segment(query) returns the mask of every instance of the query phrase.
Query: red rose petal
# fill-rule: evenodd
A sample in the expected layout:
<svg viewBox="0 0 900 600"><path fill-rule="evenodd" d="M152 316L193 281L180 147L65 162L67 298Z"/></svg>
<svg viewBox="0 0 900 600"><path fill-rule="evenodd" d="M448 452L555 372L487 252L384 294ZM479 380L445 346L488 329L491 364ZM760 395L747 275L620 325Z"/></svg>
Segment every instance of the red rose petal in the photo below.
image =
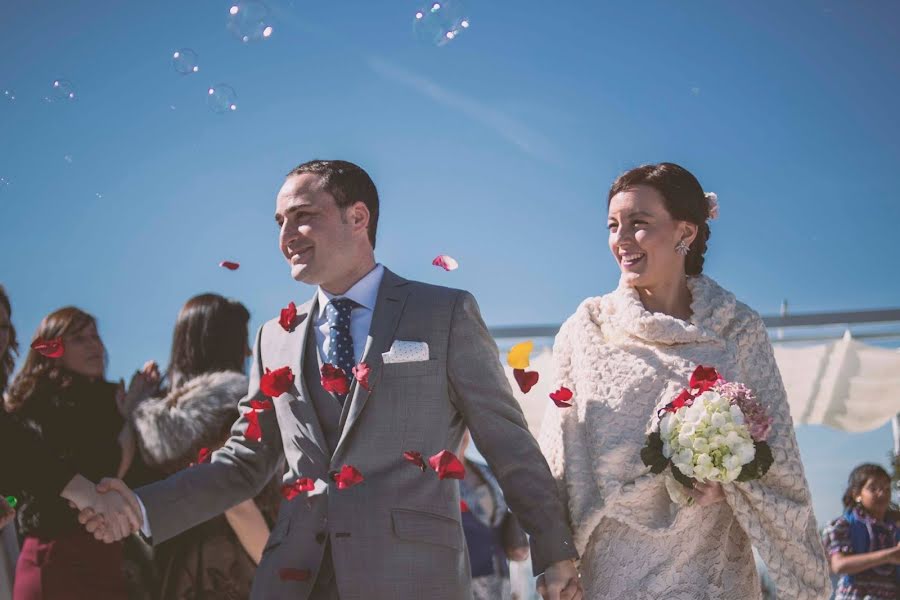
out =
<svg viewBox="0 0 900 600"><path fill-rule="evenodd" d="M441 480L449 478L454 479L463 479L465 475L465 468L461 461L451 452L447 450L443 450L430 458L429 463L436 472Z"/></svg>
<svg viewBox="0 0 900 600"><path fill-rule="evenodd" d="M305 581L309 580L311 576L311 572L307 569L281 568L279 571L279 576L282 581Z"/></svg>
<svg viewBox="0 0 900 600"><path fill-rule="evenodd" d="M406 460L418 467L425 473L427 466L421 453L414 451L405 451L403 454L405 460Z"/></svg>
<svg viewBox="0 0 900 600"><path fill-rule="evenodd" d="M349 389L349 383L346 375L343 370L329 363L324 363L321 369L321 386L328 392L340 395L344 395L348 393Z"/></svg>
<svg viewBox="0 0 900 600"><path fill-rule="evenodd" d="M458 261L448 255L439 255L432 261L432 265L442 268L447 271L456 270L459 266Z"/></svg>
<svg viewBox="0 0 900 600"><path fill-rule="evenodd" d="M669 402L666 406L659 410L658 415L660 418L665 413L673 413L686 406L690 406L693 402L694 397L689 390L683 390L673 401Z"/></svg>
<svg viewBox="0 0 900 600"><path fill-rule="evenodd" d="M339 472L334 474L334 480L337 484L337 488L340 490L347 489L362 482L363 478L362 474L354 467L350 465L344 465Z"/></svg>
<svg viewBox="0 0 900 600"><path fill-rule="evenodd" d="M269 400L265 400L261 401L257 400L252 400L250 403L251 408L255 410L269 410L274 409L274 404Z"/></svg>
<svg viewBox="0 0 900 600"><path fill-rule="evenodd" d="M60 358L64 353L65 349L61 336L50 340L38 339L31 344L31 348L43 356L50 358Z"/></svg>
<svg viewBox="0 0 900 600"><path fill-rule="evenodd" d="M352 368L352 373L354 377L364 389L369 390L369 376L371 369L365 362L362 362Z"/></svg>
<svg viewBox="0 0 900 600"><path fill-rule="evenodd" d="M205 447L200 449L197 458L197 464L207 462L211 459L212 451L208 448Z"/></svg>
<svg viewBox="0 0 900 600"><path fill-rule="evenodd" d="M227 269L232 271L236 270L240 267L240 263L229 261L221 261L219 266Z"/></svg>
<svg viewBox="0 0 900 600"><path fill-rule="evenodd" d="M272 371L267 368L265 373L260 380L260 389L263 394L272 398L280 396L290 390L293 383L294 377L293 373L289 366L286 366Z"/></svg>
<svg viewBox="0 0 900 600"><path fill-rule="evenodd" d="M248 422L248 426L244 434L247 439L253 441L258 442L262 439L262 434L258 419L258 413L255 411L250 411L244 414Z"/></svg>
<svg viewBox="0 0 900 600"><path fill-rule="evenodd" d="M522 369L513 369L514 377L519 386L519 387L522 392L527 394L538 381L539 379L539 373L532 371L526 371Z"/></svg>
<svg viewBox="0 0 900 600"><path fill-rule="evenodd" d="M691 389L698 389L702 392L709 390L722 378L714 367L705 367L699 364L691 376L689 385Z"/></svg>
<svg viewBox="0 0 900 600"><path fill-rule="evenodd" d="M281 490L282 495L288 500L293 500L298 495L305 492L313 491L315 487L315 482L310 478L301 478L290 484L283 484Z"/></svg>
<svg viewBox="0 0 900 600"><path fill-rule="evenodd" d="M469 506L468 505L464 500L460 500L460 509L462 513L469 512L470 512Z"/></svg>
<svg viewBox="0 0 900 600"><path fill-rule="evenodd" d="M573 397L572 391L563 385L556 391L549 394L549 396L556 405L561 408L571 407L572 405L571 401Z"/></svg>
<svg viewBox="0 0 900 600"><path fill-rule="evenodd" d="M279 323L283 329L290 332L294 330L294 322L297 315L297 311L295 303L293 301L288 304L288 306L280 311Z"/></svg>

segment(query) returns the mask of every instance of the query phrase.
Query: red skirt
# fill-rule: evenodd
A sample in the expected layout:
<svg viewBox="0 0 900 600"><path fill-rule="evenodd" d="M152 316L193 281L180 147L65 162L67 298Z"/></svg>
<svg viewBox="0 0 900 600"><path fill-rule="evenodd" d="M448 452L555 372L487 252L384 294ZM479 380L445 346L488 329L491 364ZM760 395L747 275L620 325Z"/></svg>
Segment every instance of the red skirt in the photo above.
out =
<svg viewBox="0 0 900 600"><path fill-rule="evenodd" d="M108 544L95 540L92 535L82 530L51 539L26 536L17 563L14 585L13 600L111 600L127 599L127 595L123 569L123 546L121 542Z"/></svg>

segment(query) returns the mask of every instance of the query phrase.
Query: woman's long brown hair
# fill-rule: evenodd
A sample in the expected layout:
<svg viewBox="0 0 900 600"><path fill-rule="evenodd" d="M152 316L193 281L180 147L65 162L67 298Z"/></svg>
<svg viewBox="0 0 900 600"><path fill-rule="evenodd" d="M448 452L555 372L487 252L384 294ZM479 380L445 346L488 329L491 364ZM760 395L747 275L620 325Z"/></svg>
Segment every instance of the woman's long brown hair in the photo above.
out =
<svg viewBox="0 0 900 600"><path fill-rule="evenodd" d="M15 329L12 324L12 312L9 298L4 287L0 284L0 306L4 307L7 313L9 320L9 326L8 345L4 352L0 357L0 398L6 388L15 366L15 358L18 354L18 343Z"/></svg>
<svg viewBox="0 0 900 600"><path fill-rule="evenodd" d="M33 349L29 349L25 362L21 370L16 376L4 401L5 409L10 412L19 411L38 390L57 391L68 387L72 381L72 374L60 364L59 359L45 357ZM90 325L96 326L96 318L76 307L69 306L59 309L48 315L42 320L32 339L32 343L37 339L50 340L76 333Z"/></svg>

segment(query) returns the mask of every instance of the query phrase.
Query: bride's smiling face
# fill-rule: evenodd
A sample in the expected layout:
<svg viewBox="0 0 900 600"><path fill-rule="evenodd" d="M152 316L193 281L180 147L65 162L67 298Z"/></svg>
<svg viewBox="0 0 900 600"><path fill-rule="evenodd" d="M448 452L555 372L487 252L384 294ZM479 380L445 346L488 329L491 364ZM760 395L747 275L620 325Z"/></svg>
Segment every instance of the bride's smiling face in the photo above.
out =
<svg viewBox="0 0 900 600"><path fill-rule="evenodd" d="M610 199L608 213L609 247L623 275L623 282L630 286L646 288L668 283L685 276L685 259L674 250L682 238L689 245L696 235L696 226L690 223L674 220L666 209L662 195L655 188L641 185L621 191Z"/></svg>

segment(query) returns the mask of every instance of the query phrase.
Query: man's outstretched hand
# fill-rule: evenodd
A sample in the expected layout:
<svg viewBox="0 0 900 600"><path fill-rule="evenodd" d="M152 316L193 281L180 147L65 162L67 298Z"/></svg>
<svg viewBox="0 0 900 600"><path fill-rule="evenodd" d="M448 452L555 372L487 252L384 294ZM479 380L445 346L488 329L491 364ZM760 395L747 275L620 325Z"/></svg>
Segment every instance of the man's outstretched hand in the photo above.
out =
<svg viewBox="0 0 900 600"><path fill-rule="evenodd" d="M537 580L537 590L544 600L583 600L583 592L577 570L573 560L566 560L552 564Z"/></svg>
<svg viewBox="0 0 900 600"><path fill-rule="evenodd" d="M105 478L97 485L92 498L82 505L77 506L80 511L78 519L88 532L93 534L95 538L106 543L119 541L140 530L143 520L141 508L136 496L120 479Z"/></svg>

